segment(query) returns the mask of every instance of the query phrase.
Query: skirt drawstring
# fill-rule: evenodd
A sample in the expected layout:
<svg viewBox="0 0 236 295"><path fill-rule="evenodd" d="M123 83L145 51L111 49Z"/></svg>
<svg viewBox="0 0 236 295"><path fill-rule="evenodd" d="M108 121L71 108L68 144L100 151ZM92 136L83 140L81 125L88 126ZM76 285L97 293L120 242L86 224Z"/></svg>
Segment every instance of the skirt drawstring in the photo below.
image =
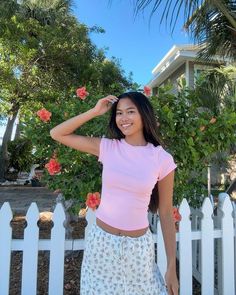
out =
<svg viewBox="0 0 236 295"><path fill-rule="evenodd" d="M124 295L127 295L127 284L126 279L127 277L125 265L125 252L126 254L125 248L125 244L128 239L131 240L131 238L126 236L121 236L119 248L120 257L122 269L123 279L125 292ZM134 250L134 245L132 242L132 250Z"/></svg>

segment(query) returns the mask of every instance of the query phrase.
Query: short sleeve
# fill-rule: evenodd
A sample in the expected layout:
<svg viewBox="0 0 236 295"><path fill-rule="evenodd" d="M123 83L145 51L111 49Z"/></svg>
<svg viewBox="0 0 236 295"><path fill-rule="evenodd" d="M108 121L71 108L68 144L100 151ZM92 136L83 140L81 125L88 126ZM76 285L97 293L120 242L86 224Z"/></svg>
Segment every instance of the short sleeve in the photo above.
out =
<svg viewBox="0 0 236 295"><path fill-rule="evenodd" d="M162 180L165 176L166 176L172 171L177 168L177 166L174 160L172 155L166 151L161 147L159 155L159 161L158 161L160 166L158 178L158 181Z"/></svg>
<svg viewBox="0 0 236 295"><path fill-rule="evenodd" d="M98 161L102 163L103 163L106 156L109 152L111 144L111 141L113 140L103 137L102 136L100 143L99 154Z"/></svg>

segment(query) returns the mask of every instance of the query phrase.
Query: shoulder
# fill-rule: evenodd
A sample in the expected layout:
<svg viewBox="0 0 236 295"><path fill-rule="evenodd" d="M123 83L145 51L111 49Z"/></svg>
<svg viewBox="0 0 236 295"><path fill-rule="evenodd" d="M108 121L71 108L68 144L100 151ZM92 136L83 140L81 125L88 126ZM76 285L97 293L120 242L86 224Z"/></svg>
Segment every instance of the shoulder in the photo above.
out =
<svg viewBox="0 0 236 295"><path fill-rule="evenodd" d="M160 164L164 164L172 162L174 162L174 159L172 153L168 150L163 147L164 146L159 145L157 147L153 146L152 150L153 149L154 150L155 158L159 165Z"/></svg>
<svg viewBox="0 0 236 295"><path fill-rule="evenodd" d="M121 144L119 143L121 142L117 139L111 139L106 137L102 137L100 143L100 145L106 146L110 147L108 146L113 146Z"/></svg>
<svg viewBox="0 0 236 295"><path fill-rule="evenodd" d="M102 137L100 143L99 152L99 156L98 161L103 162L105 158L109 157L113 151L117 148L120 143L121 142L117 139L111 139L104 137Z"/></svg>
<svg viewBox="0 0 236 295"><path fill-rule="evenodd" d="M164 159L173 158L172 154L167 150L160 145L159 144L158 153L159 157Z"/></svg>

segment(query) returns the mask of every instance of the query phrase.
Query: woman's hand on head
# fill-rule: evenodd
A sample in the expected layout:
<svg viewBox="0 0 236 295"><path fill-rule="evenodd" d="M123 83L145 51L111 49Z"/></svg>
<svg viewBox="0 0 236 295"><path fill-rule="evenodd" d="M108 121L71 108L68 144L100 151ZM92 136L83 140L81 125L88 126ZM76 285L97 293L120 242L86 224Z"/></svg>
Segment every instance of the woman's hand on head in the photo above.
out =
<svg viewBox="0 0 236 295"><path fill-rule="evenodd" d="M114 102L118 101L118 98L116 96L112 95L109 95L103 98L99 99L97 103L93 109L96 114L98 115L102 115L107 112L107 111L111 109L112 105Z"/></svg>

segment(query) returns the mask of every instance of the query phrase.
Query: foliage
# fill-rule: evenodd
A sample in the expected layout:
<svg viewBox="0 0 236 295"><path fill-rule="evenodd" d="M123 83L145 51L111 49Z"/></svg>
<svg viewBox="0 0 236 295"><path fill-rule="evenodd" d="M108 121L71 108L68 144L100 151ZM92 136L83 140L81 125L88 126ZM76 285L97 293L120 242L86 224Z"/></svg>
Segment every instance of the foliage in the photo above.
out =
<svg viewBox="0 0 236 295"><path fill-rule="evenodd" d="M235 141L235 137L236 115L235 108L225 106L217 115L209 108L203 107L200 100L195 100L197 91L184 89L176 95L171 94L168 88L160 88L158 96L153 96L151 99L155 109L160 125L160 133L167 147L171 152L177 163L176 177L174 195L175 204L179 204L184 197L189 201L191 205L195 207L200 205L202 201L199 197L205 192L207 181L207 165L213 162L217 152L227 151Z"/></svg>
<svg viewBox="0 0 236 295"><path fill-rule="evenodd" d="M236 46L235 41L236 19L236 1L212 1L215 2L221 2L221 4L215 3L215 5L209 1L205 1L193 14L185 25L185 28L189 31L193 38L198 44L202 45L207 44L200 51L198 55L200 59L210 60L215 59L216 55L225 58L229 58L235 62L236 60ZM223 11L220 10L221 5L223 5Z"/></svg>
<svg viewBox="0 0 236 295"><path fill-rule="evenodd" d="M20 138L10 142L9 145L8 150L9 148L10 157L9 166L14 168L14 169L18 171L16 172L29 171L34 161L34 156L33 158L32 152L33 146L31 140L26 138Z"/></svg>
<svg viewBox="0 0 236 295"><path fill-rule="evenodd" d="M25 134L32 139L31 140L36 148L35 156L46 159L46 163L54 154L62 167L61 173L51 176L45 169L42 181L47 183L48 187L53 190L60 189L66 199L75 199L78 205L84 204L86 195L90 192L101 191L101 166L97 161L96 157L92 155L84 153L78 151L58 143L50 137L50 129L61 122L86 111L95 105L97 100L101 97L101 95L93 93L93 89L88 89L90 96L83 100L76 97L61 98L61 101L54 104L46 103L45 102L44 107L52 112L51 122L44 122L39 119L36 114L37 110L41 108L41 105L35 104L25 117L25 121L27 124L25 127ZM75 133L90 136L100 136L104 134L104 129L105 131L108 118L106 113L105 116L97 118L80 127Z"/></svg>
<svg viewBox="0 0 236 295"><path fill-rule="evenodd" d="M236 67L230 66L225 67L221 66L222 67L205 70L201 74L196 82L195 90L193 92L193 100L200 105L207 108L211 109L214 115L219 115L222 109L226 107L235 111L236 105Z"/></svg>

